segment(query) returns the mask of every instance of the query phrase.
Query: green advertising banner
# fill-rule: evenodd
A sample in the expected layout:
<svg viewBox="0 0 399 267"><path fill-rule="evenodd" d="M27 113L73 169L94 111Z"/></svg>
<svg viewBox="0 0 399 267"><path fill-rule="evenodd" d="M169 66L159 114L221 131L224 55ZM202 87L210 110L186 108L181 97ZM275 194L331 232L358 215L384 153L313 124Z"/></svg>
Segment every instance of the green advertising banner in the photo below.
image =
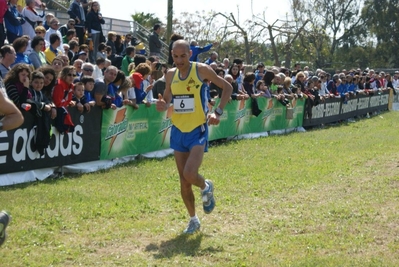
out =
<svg viewBox="0 0 399 267"><path fill-rule="evenodd" d="M111 159L131 155L141 154L169 148L170 129L171 125L170 117L174 107L170 107L166 112L157 112L154 105L147 107L141 104L139 109L135 110L129 106L120 108L115 110L103 110L103 116L101 134L101 150L100 159ZM226 106L219 125L209 127L209 141L237 135L285 129L298 127L302 125L303 118L304 100L296 100L292 101L293 113L293 119L286 119L287 108L274 99L258 98L257 100L259 109L262 111L258 117L252 115L251 100L230 101ZM218 106L218 99L214 107ZM214 108L209 106L211 110Z"/></svg>

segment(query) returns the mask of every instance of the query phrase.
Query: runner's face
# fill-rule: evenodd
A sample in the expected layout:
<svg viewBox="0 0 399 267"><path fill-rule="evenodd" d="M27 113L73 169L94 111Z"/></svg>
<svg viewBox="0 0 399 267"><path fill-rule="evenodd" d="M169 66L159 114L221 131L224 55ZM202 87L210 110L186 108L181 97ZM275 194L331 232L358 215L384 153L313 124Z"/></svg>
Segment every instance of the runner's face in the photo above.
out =
<svg viewBox="0 0 399 267"><path fill-rule="evenodd" d="M184 67L189 65L189 59L191 55L191 51L186 49L184 46L178 45L173 48L172 53L174 62L177 68L180 69L184 68Z"/></svg>

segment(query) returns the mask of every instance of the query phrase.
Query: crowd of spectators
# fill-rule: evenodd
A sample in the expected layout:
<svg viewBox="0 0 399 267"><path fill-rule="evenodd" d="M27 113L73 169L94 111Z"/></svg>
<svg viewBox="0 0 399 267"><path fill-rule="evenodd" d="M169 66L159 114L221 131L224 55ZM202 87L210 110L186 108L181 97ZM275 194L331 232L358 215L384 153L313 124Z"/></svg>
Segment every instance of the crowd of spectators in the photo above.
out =
<svg viewBox="0 0 399 267"><path fill-rule="evenodd" d="M7 4L4 0L4 14L0 14L0 21L5 23L7 32L0 30L0 52L1 56L0 73L0 82L2 89L18 108L32 114L37 128L33 144L39 153L43 154L50 141L52 124L62 134L74 131L75 124L68 112L75 107L80 113L89 112L95 106L105 109L114 109L126 105L138 110L142 103L148 106L155 101L152 91L155 80L161 80L169 65L160 63L158 55L146 57L141 49L137 51L137 40L130 34L122 35L111 31L104 37L101 29L104 20L99 12L100 6L98 1L73 0L68 11L70 18L64 25L60 25L59 19L50 13L45 13L45 4L37 8L35 0L24 0L27 6L21 7L19 0L9 0ZM156 95L164 92L165 84L159 81L156 85ZM154 34L160 30L157 25Z"/></svg>
<svg viewBox="0 0 399 267"><path fill-rule="evenodd" d="M26 5L20 12L16 0L9 0L8 8L4 16L4 22L14 26L7 29L7 35L0 38L3 42L0 49L1 59L0 74L6 93L16 106L35 115L36 130L35 146L41 154L48 145L53 124L60 133L74 132L74 123L68 111L72 107L81 112L89 112L95 106L105 109L114 109L124 106L130 106L135 109L147 107L157 101L158 95L163 95L165 88L165 79L164 75L173 64L171 52L167 63L160 62L157 43L160 26L156 25L149 39L154 43L150 46L153 50L147 58L138 48L131 34L121 35L112 31L103 37L101 26L104 22L98 1L91 1L85 5L78 0L73 1L68 12L70 18L65 25L60 26L59 21L53 14L36 11L34 0L26 0ZM204 61L218 74L234 86L231 100L242 100L251 99L253 106L253 115L261 113L255 109L257 98L276 98L281 105L290 108L290 99L303 98L308 102L306 116L311 118L311 108L329 98L341 98L344 103L360 94L367 95L376 94L388 88L395 88L399 86L399 72L393 75L367 70L353 69L348 71L344 70L332 75L320 69L312 71L307 67L302 68L298 63L291 69L280 67L266 67L262 62L255 66L245 65L243 60L225 58L219 62L217 52L209 50L219 44L215 42L199 48L197 41L190 41L193 52L192 61L197 61L200 53L209 53L209 57ZM209 84L208 97L211 105L221 94L222 90L210 81L205 81ZM174 41L185 38L175 33L171 39L170 50ZM85 43L84 39L92 40Z"/></svg>
<svg viewBox="0 0 399 267"><path fill-rule="evenodd" d="M232 65L229 65L230 59L226 58L218 62L216 52L211 52L209 57L204 63L210 65L219 76L223 77L233 85L233 93L231 97L234 100L251 99L253 105L252 112L261 113L256 110L256 99L261 97L270 98L274 98L285 107L290 108L290 104L293 99L303 98L306 102L305 118L312 118L312 108L318 105L329 98L337 98L342 100L345 105L349 99L357 98L360 95L372 95L379 94L383 91L389 89L394 89L399 87L399 70L392 75L381 71L375 71L369 68L362 70L359 68L347 70L338 70L333 74L327 72L321 69L311 70L306 66L302 69L301 64L297 63L292 69L274 66L267 67L261 62L254 66L244 64L242 59L233 59ZM221 97L221 89L214 86L210 80L210 97Z"/></svg>

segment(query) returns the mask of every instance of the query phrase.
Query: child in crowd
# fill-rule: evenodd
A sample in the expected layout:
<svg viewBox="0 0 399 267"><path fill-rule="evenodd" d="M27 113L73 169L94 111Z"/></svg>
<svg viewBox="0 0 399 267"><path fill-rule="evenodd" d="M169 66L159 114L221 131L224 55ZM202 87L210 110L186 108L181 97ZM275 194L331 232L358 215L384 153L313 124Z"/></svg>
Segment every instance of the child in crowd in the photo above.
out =
<svg viewBox="0 0 399 267"><path fill-rule="evenodd" d="M94 106L95 102L96 101L90 101L92 102L87 101L85 94L85 87L83 83L84 82L76 82L74 88L74 95L72 99L76 104L76 106L79 112L83 113L84 112L89 112L92 106ZM93 89L92 87L91 91Z"/></svg>
<svg viewBox="0 0 399 267"><path fill-rule="evenodd" d="M43 111L47 112L51 111L52 106L51 101L47 99L47 97L40 91L43 89L44 83L44 74L38 71L33 71L35 72L32 72L30 87L29 89L32 95L32 100L36 102L35 104L37 105L37 109L36 113L41 113L41 111Z"/></svg>
<svg viewBox="0 0 399 267"><path fill-rule="evenodd" d="M153 85L149 85L145 87L145 83L144 82L150 74L151 72L151 67L146 63L141 63L135 68L135 72L131 75L134 81L134 88L136 99L136 103L139 104L145 103L143 100L145 99L147 95L152 89Z"/></svg>
<svg viewBox="0 0 399 267"><path fill-rule="evenodd" d="M94 88L95 81L93 77L89 76L83 76L80 80L81 83L82 81L84 88L84 95L86 99L87 102L90 103L91 107L95 105L95 101L93 95L92 96L92 91Z"/></svg>
<svg viewBox="0 0 399 267"><path fill-rule="evenodd" d="M30 102L32 107L31 111L35 112L35 120L36 128L34 142L34 146L41 156L44 155L44 150L49 146L51 135L51 121L50 112L53 106L51 102L45 95L41 90L43 89L44 83L45 78L43 73L39 71L34 71L31 76L31 81L29 89L32 95L32 98Z"/></svg>

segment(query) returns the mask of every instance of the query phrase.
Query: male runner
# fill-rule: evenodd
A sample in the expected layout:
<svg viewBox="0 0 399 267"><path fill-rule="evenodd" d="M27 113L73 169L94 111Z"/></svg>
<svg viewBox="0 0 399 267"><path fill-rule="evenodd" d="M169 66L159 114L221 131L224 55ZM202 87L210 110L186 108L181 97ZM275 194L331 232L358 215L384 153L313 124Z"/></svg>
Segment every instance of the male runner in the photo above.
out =
<svg viewBox="0 0 399 267"><path fill-rule="evenodd" d="M174 151L174 155L180 178L181 195L184 203L190 216L190 220L188 226L183 233L192 234L200 229L200 222L195 211L195 202L192 187L193 185L200 188L203 202L204 213L208 214L212 212L215 206L215 200L213 195L214 187L212 182L203 178L198 172L204 154L207 150L208 142L208 125L217 125L220 121L220 117L223 113L223 109L229 100L232 92L232 85L217 75L211 67L203 63L191 62L189 59L192 54L189 43L184 40L178 40L174 42L172 49L172 56L176 67L169 70L165 77L166 83L166 88L163 97L160 94L157 103L157 111L166 111L171 103L173 106L173 113L171 119L173 125L171 131L170 146ZM214 113L208 114L207 101L207 86L204 81L210 81L223 90L220 102Z"/></svg>

